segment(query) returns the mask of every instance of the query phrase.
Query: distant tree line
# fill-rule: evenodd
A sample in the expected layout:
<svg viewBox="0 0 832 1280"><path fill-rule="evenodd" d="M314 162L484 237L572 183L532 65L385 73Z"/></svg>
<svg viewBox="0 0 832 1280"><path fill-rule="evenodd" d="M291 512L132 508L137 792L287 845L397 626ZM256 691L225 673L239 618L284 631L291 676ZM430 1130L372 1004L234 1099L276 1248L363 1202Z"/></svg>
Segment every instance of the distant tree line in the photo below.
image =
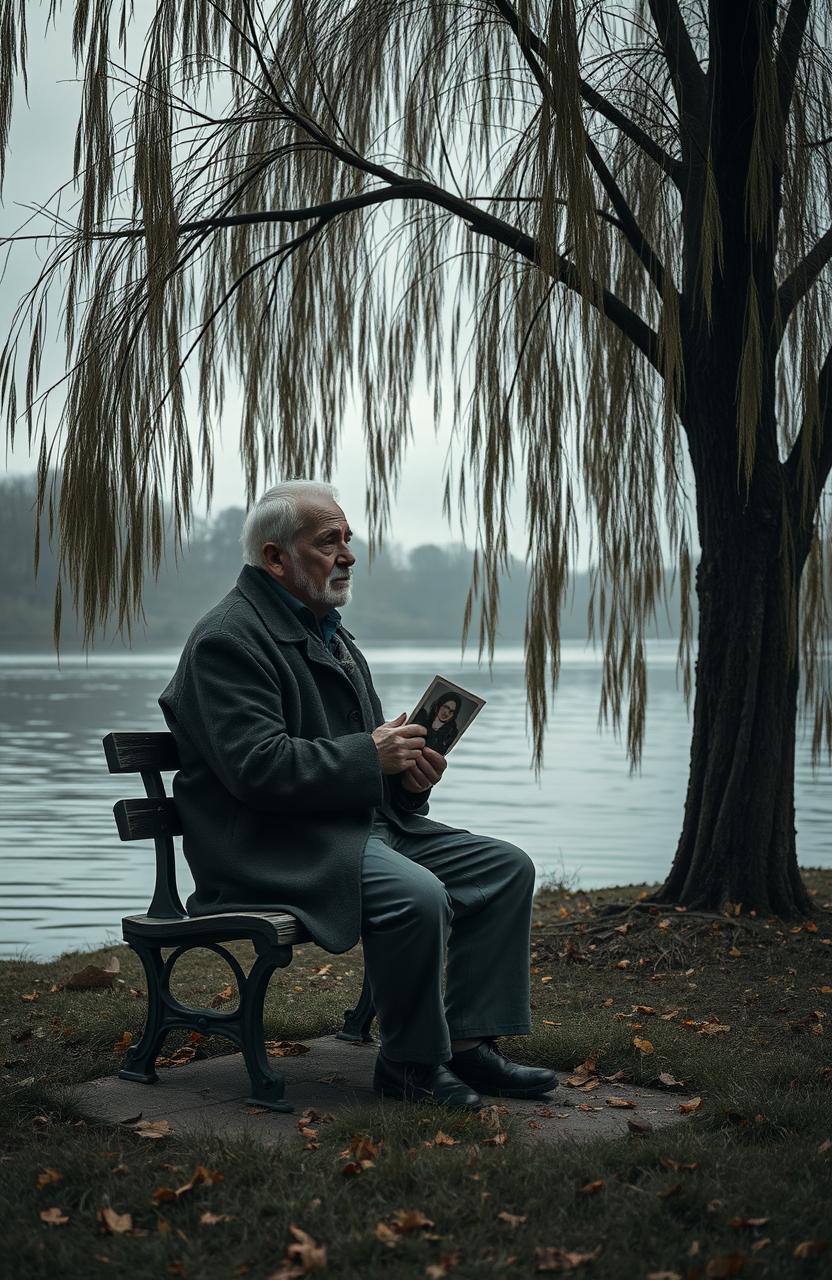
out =
<svg viewBox="0 0 832 1280"><path fill-rule="evenodd" d="M405 642L459 642L474 553L459 543L445 545L423 544L405 553L395 542L378 551L369 569L367 544L356 536L351 543L357 560L352 604L342 611L345 623L362 645L388 641ZM242 564L239 537L245 512L233 506L195 522L187 548L177 563L169 550L157 581L148 583L145 595L145 623L132 632L131 647L144 649L180 647L195 621L233 586ZM46 650L52 648L53 600L57 576L57 557L42 526L39 572L34 574L34 478L26 476L0 477L0 531L3 552L0 563L0 650ZM502 579L498 643L523 644L528 582L525 562L513 557ZM563 638L587 638L588 630L589 575L576 575L562 621ZM72 651L80 646L74 616L67 604L62 625L62 647ZM475 603L467 646L476 652L479 632L479 608ZM123 648L126 641L110 633L97 639L95 649ZM664 638L674 633L665 613L657 621L653 634Z"/></svg>

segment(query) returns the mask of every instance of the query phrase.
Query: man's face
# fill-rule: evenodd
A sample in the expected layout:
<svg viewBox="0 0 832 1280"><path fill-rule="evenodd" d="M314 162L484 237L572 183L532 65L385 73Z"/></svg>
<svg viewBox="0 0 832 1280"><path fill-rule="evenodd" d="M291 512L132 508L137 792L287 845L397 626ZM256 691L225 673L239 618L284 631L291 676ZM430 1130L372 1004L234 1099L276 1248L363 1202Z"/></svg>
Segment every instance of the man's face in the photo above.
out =
<svg viewBox="0 0 832 1280"><path fill-rule="evenodd" d="M321 619L332 606L339 608L350 603L352 591L352 568L356 559L348 545L352 534L343 511L334 501L315 499L303 504L301 511L304 518L303 525L291 549L268 543L263 548L266 570L283 586L303 602Z"/></svg>

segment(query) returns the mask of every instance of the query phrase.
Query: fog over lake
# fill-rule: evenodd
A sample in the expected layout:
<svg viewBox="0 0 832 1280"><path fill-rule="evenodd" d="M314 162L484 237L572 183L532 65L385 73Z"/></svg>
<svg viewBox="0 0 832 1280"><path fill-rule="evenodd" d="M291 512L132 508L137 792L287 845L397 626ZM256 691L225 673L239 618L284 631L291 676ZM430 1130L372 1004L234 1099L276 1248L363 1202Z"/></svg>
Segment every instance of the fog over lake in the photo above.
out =
<svg viewBox="0 0 832 1280"><path fill-rule="evenodd" d="M669 868L680 829L689 751L690 725L676 676L676 641L649 642L647 733L641 772L630 774L623 742L597 727L601 653L581 641L566 641L558 691L547 731L544 771L535 782L527 720L522 647L498 647L490 676L487 663L477 664L475 645L461 664L458 646L363 646L388 720L412 709L434 675L441 674L488 700L466 735L450 753L447 773L432 794L430 816L451 825L500 836L522 846L534 860L540 883L551 875L564 876L584 888L662 879ZM63 659L59 670L53 654L0 655L0 843L0 955L46 958L69 949L119 941L121 915L145 911L153 886L153 843L120 843L111 812L117 798L143 794L139 777L108 775L100 740L110 730L165 729L157 701L179 658L173 653L116 653ZM832 771L825 763L813 774L807 733L799 740L796 789L799 854L801 865L832 867ZM191 881L181 856L178 861L181 896L191 891Z"/></svg>

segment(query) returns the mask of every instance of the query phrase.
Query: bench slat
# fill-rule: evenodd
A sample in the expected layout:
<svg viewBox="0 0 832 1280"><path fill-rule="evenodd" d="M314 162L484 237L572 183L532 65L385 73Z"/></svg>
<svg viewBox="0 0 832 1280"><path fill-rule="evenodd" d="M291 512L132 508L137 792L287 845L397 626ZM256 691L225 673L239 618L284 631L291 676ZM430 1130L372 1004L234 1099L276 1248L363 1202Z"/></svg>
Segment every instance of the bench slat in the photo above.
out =
<svg viewBox="0 0 832 1280"><path fill-rule="evenodd" d="M180 764L177 747L173 735L168 732L118 732L107 734L102 741L109 771L115 773L177 770Z"/></svg>
<svg viewBox="0 0 832 1280"><path fill-rule="evenodd" d="M182 834L182 827L173 798L157 799L137 798L121 800L116 803L113 810L120 838L123 842L160 836L174 836Z"/></svg>

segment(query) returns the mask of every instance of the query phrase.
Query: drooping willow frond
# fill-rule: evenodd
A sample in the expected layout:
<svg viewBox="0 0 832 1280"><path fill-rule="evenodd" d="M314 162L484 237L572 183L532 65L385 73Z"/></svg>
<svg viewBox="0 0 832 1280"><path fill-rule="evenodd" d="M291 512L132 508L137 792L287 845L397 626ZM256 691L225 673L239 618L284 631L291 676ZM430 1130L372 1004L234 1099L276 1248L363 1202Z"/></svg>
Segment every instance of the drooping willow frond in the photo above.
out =
<svg viewBox="0 0 832 1280"><path fill-rule="evenodd" d="M462 644L481 594L479 648L493 654L511 487L521 467L528 500L527 680L536 769L559 666L559 614L578 552L581 502L590 514L594 591L590 618L604 645L600 716L625 726L630 759L638 762L645 733L645 637L665 592L665 560L675 560L681 587L681 667L690 690L692 534L685 458L686 350L695 324L711 325L715 284L726 271L720 181L710 157L708 13L692 0L155 0L135 75L120 68L134 28L132 7L107 0L76 0L73 40L85 87L74 162L78 180L77 230L54 229L51 253L0 357L0 389L11 433L22 409L40 444L40 502L54 502L63 573L89 639L112 615L127 629L140 608L143 577L162 554L162 501L169 491L177 540L188 530L197 478L212 492L214 431L230 388L242 387L240 442L249 500L267 477L331 474L344 414L354 400L364 419L371 556L391 524L391 502L411 438L435 428L412 414L413 386L426 378L438 417L449 402L459 470L444 477L444 510L476 502L477 542ZM750 487L762 436L759 391L767 355L776 347L777 449L793 465L819 548L829 533L820 502L823 440L832 411L818 388L824 352L832 340L827 276L832 148L821 142L832 99L827 17L805 0L773 5L754 79L753 140L743 198L752 243L771 242L779 291L778 332L762 328L758 282L749 275L737 407L737 476ZM60 431L50 437L40 378L48 294L63 282L67 373ZM24 5L1 0L0 144L6 142L12 78L25 57ZM817 638L828 614L815 569L804 634ZM129 121L114 122L110 88L126 84L133 105ZM31 328L23 397L18 394L20 335ZM47 494L47 476L61 462L60 493ZM198 421L188 409L187 380L194 386Z"/></svg>

